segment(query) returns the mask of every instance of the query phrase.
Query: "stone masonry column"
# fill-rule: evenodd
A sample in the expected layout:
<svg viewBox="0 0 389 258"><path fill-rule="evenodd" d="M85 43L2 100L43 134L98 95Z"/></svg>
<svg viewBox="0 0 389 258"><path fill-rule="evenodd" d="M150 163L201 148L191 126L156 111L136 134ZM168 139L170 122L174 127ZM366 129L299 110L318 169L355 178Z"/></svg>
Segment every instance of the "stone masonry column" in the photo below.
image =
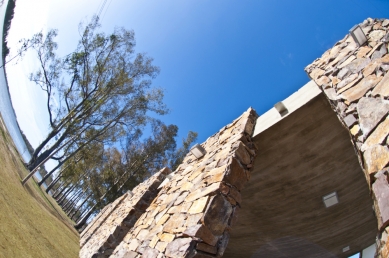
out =
<svg viewBox="0 0 389 258"><path fill-rule="evenodd" d="M388 239L389 227L389 151L388 147L389 141L389 113L389 56L388 52L389 32L389 19L373 19L369 18L360 25L368 39L367 43L359 48L350 35L336 43L334 47L323 54L321 58L317 59L305 69L309 76L324 92L342 124L349 131L350 137L360 164L363 170L374 201L374 210L378 221L377 250L376 257L389 258L389 243Z"/></svg>
<svg viewBox="0 0 389 258"><path fill-rule="evenodd" d="M250 141L257 115L254 110L250 108L240 117L209 138L201 145L207 152L202 158L198 159L190 153L185 158L183 162L170 176L170 181L163 183L162 188L147 210L137 221L134 226L115 249L110 257L195 257L221 257L225 251L229 238L229 233L237 216L241 200L241 190L250 177L250 170L256 151L255 145Z"/></svg>

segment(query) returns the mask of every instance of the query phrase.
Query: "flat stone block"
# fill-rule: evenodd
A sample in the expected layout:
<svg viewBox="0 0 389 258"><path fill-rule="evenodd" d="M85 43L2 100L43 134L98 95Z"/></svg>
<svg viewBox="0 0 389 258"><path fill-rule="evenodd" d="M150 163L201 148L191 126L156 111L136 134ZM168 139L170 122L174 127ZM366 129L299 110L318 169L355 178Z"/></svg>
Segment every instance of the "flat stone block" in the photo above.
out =
<svg viewBox="0 0 389 258"><path fill-rule="evenodd" d="M161 234L159 238L160 238L161 241L169 243L169 242L174 241L172 240L176 237L175 236L174 234L164 233L162 234Z"/></svg>
<svg viewBox="0 0 389 258"><path fill-rule="evenodd" d="M231 163L228 168L224 180L225 182L230 184L234 186L239 190L241 190L246 182L248 181L245 171L240 165L238 161L234 158L231 161Z"/></svg>
<svg viewBox="0 0 389 258"><path fill-rule="evenodd" d="M213 254L216 254L217 252L217 248L214 246L208 245L204 243L198 243L196 247L196 249L201 251Z"/></svg>
<svg viewBox="0 0 389 258"><path fill-rule="evenodd" d="M217 236L222 235L228 223L228 221L232 212L232 207L229 201L222 195L218 194L210 200L210 204L208 205L207 209L204 214L203 220L203 224L209 228L213 234Z"/></svg>
<svg viewBox="0 0 389 258"><path fill-rule="evenodd" d="M389 73L386 73L384 77L382 79L376 86L372 92L372 95L375 96L381 96L385 97L389 96Z"/></svg>
<svg viewBox="0 0 389 258"><path fill-rule="evenodd" d="M180 238L176 239L167 245L165 255L168 257L175 257L173 258L180 257L185 257L194 247L195 242L191 239L193 238Z"/></svg>
<svg viewBox="0 0 389 258"><path fill-rule="evenodd" d="M205 196L193 202L192 206L191 207L188 212L190 214L194 214L203 212L207 204L209 197L210 196Z"/></svg>
<svg viewBox="0 0 389 258"><path fill-rule="evenodd" d="M363 155L365 162L365 167L367 174L371 174L380 170L386 166L388 164L389 160L389 149L386 147L379 145L374 145L366 150Z"/></svg>
<svg viewBox="0 0 389 258"><path fill-rule="evenodd" d="M359 99L364 96L366 92L377 84L381 79L381 77L378 77L374 74L364 78L358 83L357 84L341 94L341 97L345 99L350 103L355 101Z"/></svg>
<svg viewBox="0 0 389 258"><path fill-rule="evenodd" d="M380 174L377 179L373 184L372 188L374 196L376 203L376 210L378 222L378 226L380 230L389 225L389 187L387 175L384 173L380 173Z"/></svg>
<svg viewBox="0 0 389 258"><path fill-rule="evenodd" d="M361 150L364 151L370 147L374 145L383 143L386 137L388 136L389 132L389 117L387 117L384 121L380 123L377 127L366 140L363 145L362 144Z"/></svg>
<svg viewBox="0 0 389 258"><path fill-rule="evenodd" d="M220 183L214 183L209 186L204 188L198 189L195 191L191 193L187 196L185 200L186 202L190 202L198 199L209 194L218 190L220 186Z"/></svg>
<svg viewBox="0 0 389 258"><path fill-rule="evenodd" d="M346 126L350 128L352 126L356 123L357 123L357 120L354 115L350 114L351 115L347 115L344 119L344 123L345 121Z"/></svg>
<svg viewBox="0 0 389 258"><path fill-rule="evenodd" d="M206 243L212 246L214 246L217 244L218 238L217 236L213 235L211 231L205 226L201 224L197 224L186 229L184 233L185 237L186 236L196 237L199 238Z"/></svg>
<svg viewBox="0 0 389 258"><path fill-rule="evenodd" d="M371 131L372 129L376 127L383 117L388 113L389 109L389 101L384 100L379 98L367 98L365 97L360 99L357 106L357 110L359 117L359 124L365 138Z"/></svg>

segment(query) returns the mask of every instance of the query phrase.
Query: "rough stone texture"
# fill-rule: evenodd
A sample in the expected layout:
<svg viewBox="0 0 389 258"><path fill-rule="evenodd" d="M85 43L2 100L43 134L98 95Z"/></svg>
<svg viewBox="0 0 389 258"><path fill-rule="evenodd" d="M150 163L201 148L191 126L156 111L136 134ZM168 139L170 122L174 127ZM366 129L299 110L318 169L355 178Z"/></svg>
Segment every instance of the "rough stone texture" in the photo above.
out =
<svg viewBox="0 0 389 258"><path fill-rule="evenodd" d="M383 44L372 54L371 59L374 60L378 59L380 58L386 54L387 54L387 49L385 45Z"/></svg>
<svg viewBox="0 0 389 258"><path fill-rule="evenodd" d="M389 75L388 71L389 67L388 42L387 38L389 30L389 21L369 18L359 25L369 39L367 43L351 52L343 64L333 63L343 50L349 46L354 47L354 43L352 37L348 35L340 41L330 50L323 54L321 58L317 59L305 69L310 78L314 80L326 95L331 105L346 128L350 132L350 136L358 157L360 164L363 169L370 188L373 192L375 207L380 231L377 237L377 257L389 257L389 243L387 239L389 212L389 190L386 171L385 180L381 170L388 171L389 153L388 145L389 123L387 117L389 110ZM321 76L326 76L330 82L324 87L321 82ZM322 73L317 71L329 71ZM338 107L344 107L339 111ZM353 121L353 116L357 121Z"/></svg>
<svg viewBox="0 0 389 258"><path fill-rule="evenodd" d="M373 75L369 75L369 76L364 78L358 83L354 86L341 94L340 97L344 98L345 99L350 103L360 99L361 97L365 95L365 93L377 84L381 79L381 77L377 77L374 73Z"/></svg>
<svg viewBox="0 0 389 258"><path fill-rule="evenodd" d="M158 187L165 178L171 171L167 168L164 168L133 189L132 193L128 192L119 198L102 210L82 233L80 241L80 257L109 257L116 247L142 214L156 196L158 192ZM153 252L148 252L149 257L156 257L154 256L150 256Z"/></svg>
<svg viewBox="0 0 389 258"><path fill-rule="evenodd" d="M369 174L375 173L385 167L389 162L389 149L385 146L379 145L377 144L367 149L363 154L365 163L365 171Z"/></svg>
<svg viewBox="0 0 389 258"><path fill-rule="evenodd" d="M344 87L349 85L352 82L356 82L356 79L359 77L358 74L354 73L356 74L352 74L341 81L337 83L336 89L339 89L337 90L344 88ZM353 85L356 83L352 84ZM348 89L347 86L346 88ZM334 78L336 78L335 76Z"/></svg>
<svg viewBox="0 0 389 258"><path fill-rule="evenodd" d="M358 113L359 117L360 126L364 136L366 136L370 133L372 129L376 127L377 125L388 112L389 110L389 101L383 100L379 98L370 98L364 97L359 100L357 108Z"/></svg>
<svg viewBox="0 0 389 258"><path fill-rule="evenodd" d="M374 96L378 96L387 97L389 96L389 73L386 73L386 74L377 86L376 86L372 92L373 97Z"/></svg>
<svg viewBox="0 0 389 258"><path fill-rule="evenodd" d="M346 126L350 128L352 126L356 123L357 123L357 119L355 118L353 114L350 114L344 118L344 123L345 121Z"/></svg>
<svg viewBox="0 0 389 258"><path fill-rule="evenodd" d="M106 220L118 206L119 205L121 204L123 200L127 198L132 193L127 192L112 203L109 204L105 207L103 209L88 225L82 232L80 235L80 247L82 248L90 237L103 225Z"/></svg>
<svg viewBox="0 0 389 258"><path fill-rule="evenodd" d="M204 157L197 159L190 153L186 156L183 162L162 185L160 192L115 249L110 257L162 257L221 257L228 243L229 236L228 232L231 228L236 217L236 212L240 205L241 199L240 191L249 179L249 172L257 149L251 141L255 120L257 116L254 110L250 108L240 117L209 138L202 145L207 152Z"/></svg>
<svg viewBox="0 0 389 258"><path fill-rule="evenodd" d="M381 172L376 175L377 180L373 183L373 195L376 201L375 204L377 206L375 210L379 212L375 215L377 215L379 228L383 229L384 228L389 225L389 191L388 172L386 171L379 171Z"/></svg>
<svg viewBox="0 0 389 258"><path fill-rule="evenodd" d="M389 133L389 117L387 117L383 122L378 125L378 126L373 132L367 139L364 143L361 148L362 151L364 151L370 147L377 144L382 144Z"/></svg>
<svg viewBox="0 0 389 258"><path fill-rule="evenodd" d="M371 39L377 42L387 33L383 30L375 30L371 32L369 36L371 37Z"/></svg>
<svg viewBox="0 0 389 258"><path fill-rule="evenodd" d="M378 249L376 253L376 258L385 258L389 257L389 243L388 239L389 231L389 227L386 227L379 236L378 238L377 245Z"/></svg>

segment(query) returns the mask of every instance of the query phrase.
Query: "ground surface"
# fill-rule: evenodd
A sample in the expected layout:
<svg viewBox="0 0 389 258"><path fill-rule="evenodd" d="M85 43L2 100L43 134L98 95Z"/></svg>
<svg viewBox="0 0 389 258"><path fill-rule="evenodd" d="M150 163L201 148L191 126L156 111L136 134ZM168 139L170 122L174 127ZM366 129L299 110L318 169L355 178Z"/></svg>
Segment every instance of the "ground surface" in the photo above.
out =
<svg viewBox="0 0 389 258"><path fill-rule="evenodd" d="M9 135L6 131L0 116L0 257L31 257L35 258L52 257L78 257L79 245L79 237L77 232L73 229L69 220L60 210L51 197L42 192L38 186L31 180L23 187L20 181L28 173L23 165Z"/></svg>

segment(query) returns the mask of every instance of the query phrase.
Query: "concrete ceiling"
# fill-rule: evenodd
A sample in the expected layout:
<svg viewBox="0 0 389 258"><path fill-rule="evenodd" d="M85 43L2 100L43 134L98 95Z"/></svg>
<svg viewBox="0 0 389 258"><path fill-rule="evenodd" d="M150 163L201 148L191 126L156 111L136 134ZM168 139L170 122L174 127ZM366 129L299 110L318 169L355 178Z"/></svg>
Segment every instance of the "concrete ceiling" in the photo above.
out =
<svg viewBox="0 0 389 258"><path fill-rule="evenodd" d="M223 257L262 257L266 258L305 257L313 258L326 257L347 257L373 244L377 231L377 223L372 209L373 205L365 178L353 149L348 133L342 126L323 94L319 94L304 105L254 137L254 141L259 149L250 181L242 192L243 203L238 216L238 223L232 227L230 241ZM339 204L325 208L321 197L334 191L338 192ZM350 246L350 251L343 253L342 248Z"/></svg>

